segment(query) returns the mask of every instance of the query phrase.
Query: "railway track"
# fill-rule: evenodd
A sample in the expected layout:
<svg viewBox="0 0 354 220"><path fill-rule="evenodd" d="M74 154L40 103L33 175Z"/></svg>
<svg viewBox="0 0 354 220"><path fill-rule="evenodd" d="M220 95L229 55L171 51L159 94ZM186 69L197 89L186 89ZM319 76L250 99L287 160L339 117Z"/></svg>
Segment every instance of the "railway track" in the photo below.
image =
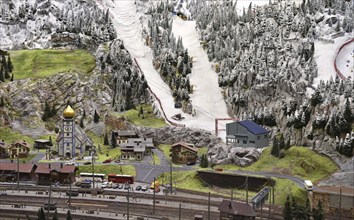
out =
<svg viewBox="0 0 354 220"><path fill-rule="evenodd" d="M71 209L84 212L89 211L95 211L99 210L104 212L117 213L126 213L128 208L127 202L123 201L117 201L116 199L108 200L93 198L87 199L83 198L75 198L71 199ZM7 195L0 201L0 205L8 205L25 204L37 207L42 207L44 203L48 203L48 197L40 196ZM194 204L195 199L184 199L183 205L181 207L181 219L193 219L194 215L201 214L207 217L207 206L202 206L198 204ZM163 217L171 219L178 219L179 209L177 204L167 207L164 205L165 201L161 200L157 200L155 207L155 216ZM130 214L135 215L142 215L153 216L153 207L152 202L148 203L134 202L129 203ZM271 212L268 212L268 208L265 206L263 211L257 210L257 216L261 216L265 219L283 219L282 214L280 209L271 207ZM57 209L65 209L69 207L67 197L63 198L53 197L50 202L57 203ZM213 202L211 205L211 219L218 219L219 215L218 208L220 203ZM207 201L201 201L198 203L204 203Z"/></svg>

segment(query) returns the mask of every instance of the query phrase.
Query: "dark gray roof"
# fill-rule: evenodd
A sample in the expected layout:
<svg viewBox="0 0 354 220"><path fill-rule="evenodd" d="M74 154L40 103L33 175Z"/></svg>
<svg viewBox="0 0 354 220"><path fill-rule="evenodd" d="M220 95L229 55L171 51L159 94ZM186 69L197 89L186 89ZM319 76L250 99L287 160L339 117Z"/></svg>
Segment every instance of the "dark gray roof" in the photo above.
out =
<svg viewBox="0 0 354 220"><path fill-rule="evenodd" d="M135 131L133 130L117 130L119 131L115 131L118 135L119 136L135 136L137 135Z"/></svg>
<svg viewBox="0 0 354 220"><path fill-rule="evenodd" d="M244 120L246 121L239 121L238 123L245 127L247 130L256 135L260 134L269 133L269 131L252 121L248 120Z"/></svg>
<svg viewBox="0 0 354 220"><path fill-rule="evenodd" d="M233 215L238 215L242 216L255 217L256 215L251 205L234 201L231 202L230 200L223 200L220 206L219 207L219 211L225 213L227 213Z"/></svg>

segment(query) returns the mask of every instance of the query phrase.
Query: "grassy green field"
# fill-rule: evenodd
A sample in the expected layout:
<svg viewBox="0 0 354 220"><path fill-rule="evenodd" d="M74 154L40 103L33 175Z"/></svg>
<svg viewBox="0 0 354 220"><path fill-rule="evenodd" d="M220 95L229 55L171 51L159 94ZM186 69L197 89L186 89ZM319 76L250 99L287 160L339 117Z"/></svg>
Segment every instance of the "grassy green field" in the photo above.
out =
<svg viewBox="0 0 354 220"><path fill-rule="evenodd" d="M8 128L1 127L0 130L0 139L5 141L5 143L10 144L14 141L21 140L25 140L28 144L29 142L29 146L32 148L34 143L34 139L32 137L26 136L18 132Z"/></svg>
<svg viewBox="0 0 354 220"><path fill-rule="evenodd" d="M156 165L160 165L161 163L159 156L156 154L152 154L152 159L151 163Z"/></svg>
<svg viewBox="0 0 354 220"><path fill-rule="evenodd" d="M98 149L98 153L97 151L98 157L97 162L102 162L107 159L111 159L116 160L114 159L119 159L121 155L121 150L118 148L113 148L113 149L109 146L107 146L103 145L104 140L103 140L104 138L99 136L94 133L90 131L86 133L92 140L93 141L95 146L96 146L100 145L100 149Z"/></svg>
<svg viewBox="0 0 354 220"><path fill-rule="evenodd" d="M42 50L27 50L9 51L14 69L13 72L15 79L32 78L41 78L53 75L62 72L73 72L87 73L92 70L95 66L95 60L94 56L85 50L69 50L46 49Z"/></svg>
<svg viewBox="0 0 354 220"><path fill-rule="evenodd" d="M143 106L142 104L144 114L144 118L139 117L140 106L137 106L136 109L132 109L125 112L121 114L117 114L118 117L123 116L127 118L127 120L133 124L140 126L143 126L157 128L163 127L167 125L164 120L165 119L159 118L158 118L153 114L153 110L151 105L149 104L144 104Z"/></svg>
<svg viewBox="0 0 354 220"><path fill-rule="evenodd" d="M213 168L222 168L226 170L235 170L235 169L251 171L269 171L291 175L298 176L302 178L311 180L311 181L315 182L328 176L333 173L338 169L335 163L328 158L317 153L308 148L304 147L299 147L295 146L287 150L284 158L280 159L270 155L270 147L266 148L262 154L259 160L253 164L247 167L242 168L235 165L218 165Z"/></svg>
<svg viewBox="0 0 354 220"><path fill-rule="evenodd" d="M274 189L275 204L281 205L283 206L286 200L287 195L290 195L295 198L298 204L305 205L307 196L307 191L299 187L292 181L287 179L273 178L276 182Z"/></svg>
<svg viewBox="0 0 354 220"><path fill-rule="evenodd" d="M159 144L161 145L157 146L158 149L163 152L168 161L171 161L170 153L171 145L165 144Z"/></svg>
<svg viewBox="0 0 354 220"><path fill-rule="evenodd" d="M107 164L94 165L95 173L102 173L106 174L106 175L115 173L116 174L122 174L131 175L135 176L136 174L135 167L132 165L125 165ZM87 172L92 173L92 165L84 165L77 167L79 168L78 172L80 173L83 172Z"/></svg>

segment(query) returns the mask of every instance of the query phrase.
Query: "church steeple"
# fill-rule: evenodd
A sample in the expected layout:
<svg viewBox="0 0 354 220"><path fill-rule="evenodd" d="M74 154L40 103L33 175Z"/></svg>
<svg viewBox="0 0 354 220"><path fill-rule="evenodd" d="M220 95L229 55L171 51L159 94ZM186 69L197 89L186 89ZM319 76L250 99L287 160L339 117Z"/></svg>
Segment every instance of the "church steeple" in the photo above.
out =
<svg viewBox="0 0 354 220"><path fill-rule="evenodd" d="M71 107L69 104L65 110L64 110L63 114L64 118L73 118L75 116L75 112Z"/></svg>

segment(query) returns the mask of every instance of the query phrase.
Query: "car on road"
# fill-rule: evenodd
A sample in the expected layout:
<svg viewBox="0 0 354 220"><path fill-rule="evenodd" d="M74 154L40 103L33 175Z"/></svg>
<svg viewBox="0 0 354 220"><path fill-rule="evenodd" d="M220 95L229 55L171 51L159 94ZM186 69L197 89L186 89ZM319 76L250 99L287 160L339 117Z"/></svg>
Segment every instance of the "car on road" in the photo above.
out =
<svg viewBox="0 0 354 220"><path fill-rule="evenodd" d="M77 190L70 190L72 191L67 191L66 194L67 196L71 196L74 197L79 196L79 191Z"/></svg>
<svg viewBox="0 0 354 220"><path fill-rule="evenodd" d="M109 183L108 182L104 182L101 184L101 188L108 188Z"/></svg>
<svg viewBox="0 0 354 220"><path fill-rule="evenodd" d="M145 185L143 186L142 186L141 190L143 191L147 191L149 187L150 186Z"/></svg>
<svg viewBox="0 0 354 220"><path fill-rule="evenodd" d="M125 184L124 186L124 190L126 190L130 189L130 184Z"/></svg>
<svg viewBox="0 0 354 220"><path fill-rule="evenodd" d="M118 184L118 189L123 189L124 185L123 187L123 184Z"/></svg>
<svg viewBox="0 0 354 220"><path fill-rule="evenodd" d="M89 161L87 161L82 164L86 165L91 165L91 162Z"/></svg>
<svg viewBox="0 0 354 220"><path fill-rule="evenodd" d="M53 211L57 209L56 205L58 204L56 203L51 203L49 204L45 203L43 208L44 210L48 210Z"/></svg>
<svg viewBox="0 0 354 220"><path fill-rule="evenodd" d="M114 183L113 182L112 187L113 189L117 189L118 188L118 184Z"/></svg>
<svg viewBox="0 0 354 220"><path fill-rule="evenodd" d="M0 192L0 196L6 196L8 194L5 192Z"/></svg>
<svg viewBox="0 0 354 220"><path fill-rule="evenodd" d="M117 159L113 162L118 163L122 162L119 160L121 159Z"/></svg>
<svg viewBox="0 0 354 220"><path fill-rule="evenodd" d="M112 159L107 159L102 162L103 163L111 163L112 161Z"/></svg>
<svg viewBox="0 0 354 220"><path fill-rule="evenodd" d="M139 191L143 188L139 185L137 186L136 186L135 190L138 191Z"/></svg>
<svg viewBox="0 0 354 220"><path fill-rule="evenodd" d="M187 161L187 166L195 165L197 163L194 161L189 161L188 163Z"/></svg>

